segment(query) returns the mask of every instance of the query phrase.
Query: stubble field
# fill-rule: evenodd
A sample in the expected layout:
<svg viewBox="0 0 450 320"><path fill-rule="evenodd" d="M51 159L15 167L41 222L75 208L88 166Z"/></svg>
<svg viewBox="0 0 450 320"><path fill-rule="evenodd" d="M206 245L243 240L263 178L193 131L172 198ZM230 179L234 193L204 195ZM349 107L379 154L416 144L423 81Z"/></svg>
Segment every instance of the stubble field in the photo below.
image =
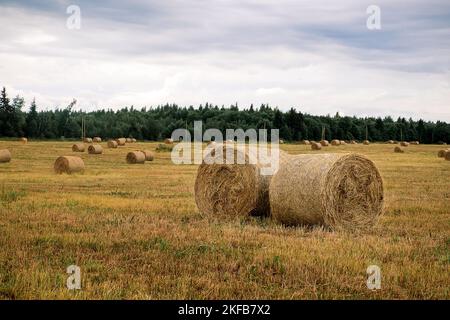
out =
<svg viewBox="0 0 450 320"><path fill-rule="evenodd" d="M158 143L138 143L115 149L107 149L105 142L103 155L76 154L84 159L86 166L85 174L55 175L52 164L59 155L73 155L70 142L33 142L23 145L18 142L0 141L0 149L9 148L14 160L0 166L0 299L389 299L450 299L450 162L437 157L438 145L410 145L404 154L393 154L394 146L385 144L331 146L315 152L356 152L366 155L377 164L384 181L385 193L385 212L372 232L361 234L328 231L321 228L285 227L265 218L235 218L223 219L201 215L195 205L193 189L197 165L172 165L169 153L157 153L154 161L139 165L126 165L125 158L127 151L139 149L154 150ZM82 290L68 290L66 286L66 268L73 263L81 268ZM366 270L369 265L378 265L381 269L381 290L370 291L366 285ZM313 152L308 146L287 144L281 148L292 154Z"/></svg>

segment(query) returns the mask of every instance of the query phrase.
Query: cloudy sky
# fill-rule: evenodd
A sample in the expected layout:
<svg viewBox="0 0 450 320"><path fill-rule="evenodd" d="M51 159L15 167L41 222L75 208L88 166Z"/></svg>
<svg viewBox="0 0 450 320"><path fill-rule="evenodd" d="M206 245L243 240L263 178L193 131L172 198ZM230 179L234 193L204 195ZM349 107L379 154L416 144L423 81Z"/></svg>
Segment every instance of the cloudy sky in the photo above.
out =
<svg viewBox="0 0 450 320"><path fill-rule="evenodd" d="M357 0L323 1L246 0L234 1L201 0L177 1L112 0L106 1L8 1L0 0L2 35L0 41L0 86L6 86L10 96L20 94L29 102L35 96L40 110L68 105L72 98L77 98L79 107L87 110L132 105L139 107L173 102L182 105L196 105L207 102L228 105L236 102L242 107L267 103L285 110L291 107L313 114L333 114L337 111L344 115L375 116L387 115L450 121L450 0L408 0L371 1ZM368 30L368 5L377 5L381 11L381 30ZM67 28L67 20L74 21L66 10L71 5L77 5L81 12L81 29Z"/></svg>

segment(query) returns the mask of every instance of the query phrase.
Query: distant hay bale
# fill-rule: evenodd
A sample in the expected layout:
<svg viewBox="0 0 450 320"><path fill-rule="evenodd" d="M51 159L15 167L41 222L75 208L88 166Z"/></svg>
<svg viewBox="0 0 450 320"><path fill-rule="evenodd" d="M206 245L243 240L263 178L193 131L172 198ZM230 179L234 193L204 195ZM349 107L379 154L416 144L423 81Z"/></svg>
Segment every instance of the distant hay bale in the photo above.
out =
<svg viewBox="0 0 450 320"><path fill-rule="evenodd" d="M413 145L419 145L420 144L419 141L411 141L410 144Z"/></svg>
<svg viewBox="0 0 450 320"><path fill-rule="evenodd" d="M23 143L21 144L27 144L28 140L27 138L23 137L22 137L18 140L21 142Z"/></svg>
<svg viewBox="0 0 450 320"><path fill-rule="evenodd" d="M114 140L109 140L107 143L107 147L110 148L117 148L118 146L118 142Z"/></svg>
<svg viewBox="0 0 450 320"><path fill-rule="evenodd" d="M165 144L173 144L174 140L173 142L173 139L169 138L166 138L164 141Z"/></svg>
<svg viewBox="0 0 450 320"><path fill-rule="evenodd" d="M388 144L392 144L396 143L392 140L389 140L385 142Z"/></svg>
<svg viewBox="0 0 450 320"><path fill-rule="evenodd" d="M145 155L145 161L153 161L154 159L154 153L153 151L145 150L141 150Z"/></svg>
<svg viewBox="0 0 450 320"><path fill-rule="evenodd" d="M284 140L282 139L280 139L279 142L280 144L284 144Z"/></svg>
<svg viewBox="0 0 450 320"><path fill-rule="evenodd" d="M85 151L85 147L84 143L75 143L77 144L73 144L72 149L73 152L83 152Z"/></svg>
<svg viewBox="0 0 450 320"><path fill-rule="evenodd" d="M132 138L131 141L132 143L136 143L138 141L134 138Z"/></svg>
<svg viewBox="0 0 450 320"><path fill-rule="evenodd" d="M171 152L173 150L174 146L172 145L163 144L159 144L156 148L155 151L160 152Z"/></svg>
<svg viewBox="0 0 450 320"><path fill-rule="evenodd" d="M370 143L370 141L368 140L364 140L363 143L365 145L369 145Z"/></svg>
<svg viewBox="0 0 450 320"><path fill-rule="evenodd" d="M102 154L103 150L101 145L90 145L88 148L88 153L91 154Z"/></svg>
<svg viewBox="0 0 450 320"><path fill-rule="evenodd" d="M352 140L351 139L350 144L356 144L358 143L354 140Z"/></svg>
<svg viewBox="0 0 450 320"><path fill-rule="evenodd" d="M272 178L269 189L269 197L272 216L275 221L288 225L323 225L335 230L364 230L374 225L382 212L383 204L383 182L378 170L372 161L362 155L354 154L301 154L290 157L288 161L283 162L278 171Z"/></svg>
<svg viewBox="0 0 450 320"><path fill-rule="evenodd" d="M100 137L94 137L92 141L95 143L99 143L103 141L102 140Z"/></svg>
<svg viewBox="0 0 450 320"><path fill-rule="evenodd" d="M346 145L347 143L343 140L341 140L340 143L342 145Z"/></svg>
<svg viewBox="0 0 450 320"><path fill-rule="evenodd" d="M334 146L339 146L341 144L340 141L341 140L334 139L331 141L331 145Z"/></svg>
<svg viewBox="0 0 450 320"><path fill-rule="evenodd" d="M84 138L83 142L84 141L86 143L92 143L93 141L93 139L91 138Z"/></svg>
<svg viewBox="0 0 450 320"><path fill-rule="evenodd" d="M450 161L450 150L445 153L445 158L444 156L445 160L446 160Z"/></svg>
<svg viewBox="0 0 450 320"><path fill-rule="evenodd" d="M120 138L116 139L116 141L118 144L118 146L124 146L126 143L126 138Z"/></svg>
<svg viewBox="0 0 450 320"><path fill-rule="evenodd" d="M400 145L404 147L410 146L409 145L409 143L407 142L404 141L400 142Z"/></svg>
<svg viewBox="0 0 450 320"><path fill-rule="evenodd" d="M309 145L312 143L308 140L302 140L300 143L304 145Z"/></svg>
<svg viewBox="0 0 450 320"><path fill-rule="evenodd" d="M311 149L314 150L320 150L322 149L322 145L319 143L315 142L311 144Z"/></svg>
<svg viewBox="0 0 450 320"><path fill-rule="evenodd" d="M261 174L261 170L265 166L257 161L256 155L252 154L247 148L243 151L233 145L226 145L224 144L212 149L203 159L203 163L199 166L195 183L195 198L198 209L201 213L211 215L240 216L246 216L253 215L266 216L270 214L270 209L268 195L268 187L270 182L271 176ZM223 157L221 163L214 163L216 150L221 150L222 147ZM231 164L224 163L227 158L227 151L231 152L234 156L235 163ZM280 159L280 163L288 155L279 149ZM245 163L238 164L236 160L241 156Z"/></svg>
<svg viewBox="0 0 450 320"><path fill-rule="evenodd" d="M438 151L438 157L442 157L445 158L446 154L446 153L450 152L450 149L442 149Z"/></svg>
<svg viewBox="0 0 450 320"><path fill-rule="evenodd" d="M326 140L321 140L320 143L322 146L329 146L329 142Z"/></svg>
<svg viewBox="0 0 450 320"><path fill-rule="evenodd" d="M126 138L126 143L131 143L132 142L131 138Z"/></svg>
<svg viewBox="0 0 450 320"><path fill-rule="evenodd" d="M11 161L11 155L10 151L6 149L2 149L1 151L0 149L0 163L6 163Z"/></svg>
<svg viewBox="0 0 450 320"><path fill-rule="evenodd" d="M404 153L404 151L401 147L397 146L394 148L394 152L397 153Z"/></svg>
<svg viewBox="0 0 450 320"><path fill-rule="evenodd" d="M146 160L146 155L141 151L132 151L127 154L126 159L127 163L132 164L141 164L145 162Z"/></svg>
<svg viewBox="0 0 450 320"><path fill-rule="evenodd" d="M83 161L80 157L70 156L60 156L62 157L58 157L54 164L54 169L57 174L60 174L65 173L70 174L78 172L83 172L85 168L85 166Z"/></svg>

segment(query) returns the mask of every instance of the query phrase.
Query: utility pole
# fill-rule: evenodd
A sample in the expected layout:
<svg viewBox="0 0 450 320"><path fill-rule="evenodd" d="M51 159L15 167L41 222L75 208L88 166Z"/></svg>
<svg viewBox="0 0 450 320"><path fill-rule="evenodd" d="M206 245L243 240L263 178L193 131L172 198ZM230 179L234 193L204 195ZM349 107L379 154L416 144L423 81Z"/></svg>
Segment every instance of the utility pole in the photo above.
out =
<svg viewBox="0 0 450 320"><path fill-rule="evenodd" d="M322 129L321 140L325 140L325 127L326 126L322 125Z"/></svg>
<svg viewBox="0 0 450 320"><path fill-rule="evenodd" d="M366 128L365 136L366 136L365 140L368 140L368 127L366 122L366 126L365 130Z"/></svg>

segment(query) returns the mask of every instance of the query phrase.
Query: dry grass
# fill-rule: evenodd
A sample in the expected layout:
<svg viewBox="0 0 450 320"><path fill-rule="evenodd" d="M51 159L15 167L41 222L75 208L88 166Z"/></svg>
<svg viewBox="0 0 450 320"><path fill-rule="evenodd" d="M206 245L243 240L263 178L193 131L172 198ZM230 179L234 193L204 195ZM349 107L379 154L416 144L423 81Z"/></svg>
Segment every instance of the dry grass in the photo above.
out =
<svg viewBox="0 0 450 320"><path fill-rule="evenodd" d="M31 141L27 144L0 141L0 149L8 149L15 155L10 163L0 164L0 299L96 298L101 299L124 298L133 299L204 298L284 298L288 299L361 298L377 299L386 298L412 299L449 298L450 216L448 205L450 198L450 163L435 156L440 146L421 145L410 147L408 157L392 152L392 146L386 144L352 145L312 152L310 146L285 144L281 147L293 154L355 151L364 154L376 163L384 180L385 192L385 213L373 231L359 235L326 231L319 228L286 228L263 218L230 218L224 221L213 217L200 215L195 205L193 190L197 165L174 166L170 161L170 153L157 153L154 161L140 166L129 166L123 160L128 152L136 149L155 150L156 143L141 143L116 149L104 149L104 153L95 157L79 153L87 165L84 175L56 175L53 171L53 161L58 155L71 154L71 143ZM66 267L71 264L78 264L82 271L82 290L74 292L66 289ZM374 292L367 289L365 270L371 264L380 265L382 274L382 289Z"/></svg>

